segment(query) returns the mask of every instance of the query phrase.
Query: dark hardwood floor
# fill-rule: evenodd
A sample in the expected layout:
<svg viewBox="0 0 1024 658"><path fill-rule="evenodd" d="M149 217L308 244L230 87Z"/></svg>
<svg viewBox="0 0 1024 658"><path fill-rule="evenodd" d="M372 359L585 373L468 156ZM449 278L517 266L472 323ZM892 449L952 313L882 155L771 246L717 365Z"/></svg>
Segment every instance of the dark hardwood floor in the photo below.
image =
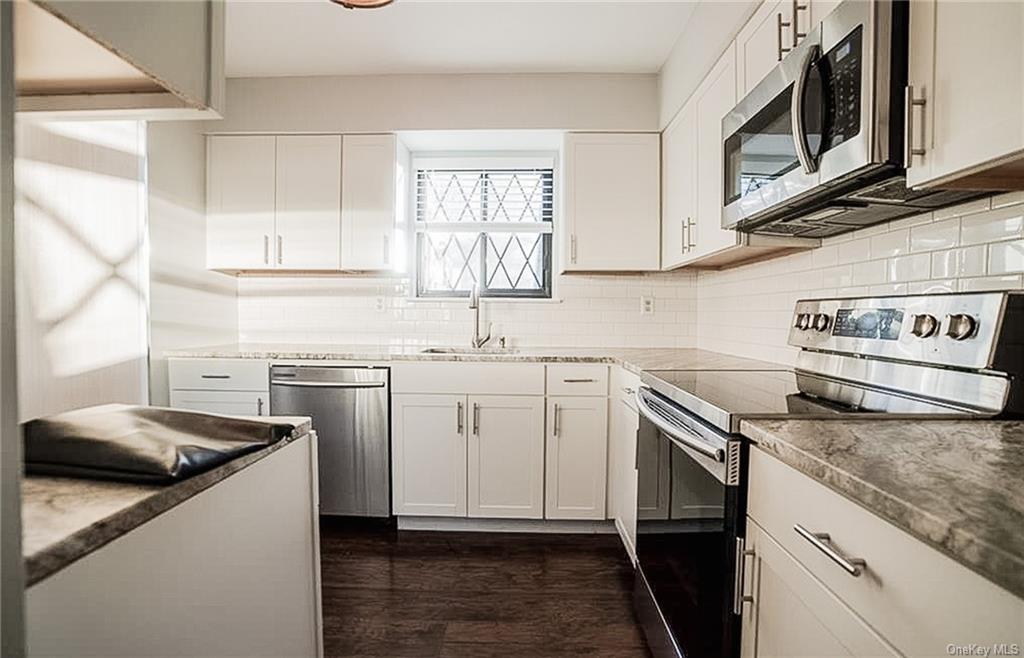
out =
<svg viewBox="0 0 1024 658"><path fill-rule="evenodd" d="M623 658L650 656L631 608L632 569L616 535L557 535L470 533L398 532L378 524L321 518L321 547L325 654L329 656L420 657L548 657L578 655Z"/></svg>

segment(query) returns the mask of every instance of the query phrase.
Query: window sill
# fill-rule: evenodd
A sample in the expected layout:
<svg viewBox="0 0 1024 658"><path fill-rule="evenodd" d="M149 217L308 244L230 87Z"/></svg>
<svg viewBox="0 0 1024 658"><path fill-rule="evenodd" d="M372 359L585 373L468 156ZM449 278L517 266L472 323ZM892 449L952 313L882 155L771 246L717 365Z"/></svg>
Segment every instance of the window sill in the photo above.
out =
<svg viewBox="0 0 1024 658"><path fill-rule="evenodd" d="M523 304L523 303L536 304L560 304L564 301L559 298L493 298L481 297L480 300L482 304L502 303ZM408 297L407 301L412 304L441 303L457 303L461 305L468 305L468 297L438 297L430 298Z"/></svg>

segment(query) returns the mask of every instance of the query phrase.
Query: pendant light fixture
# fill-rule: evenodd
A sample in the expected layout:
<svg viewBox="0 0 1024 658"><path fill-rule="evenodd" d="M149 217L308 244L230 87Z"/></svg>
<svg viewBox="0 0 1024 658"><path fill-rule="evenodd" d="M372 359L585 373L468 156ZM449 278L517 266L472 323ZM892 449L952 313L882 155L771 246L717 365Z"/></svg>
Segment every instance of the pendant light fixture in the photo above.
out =
<svg viewBox="0 0 1024 658"><path fill-rule="evenodd" d="M349 9L373 9L383 7L392 3L395 0L330 0L332 3L337 4Z"/></svg>

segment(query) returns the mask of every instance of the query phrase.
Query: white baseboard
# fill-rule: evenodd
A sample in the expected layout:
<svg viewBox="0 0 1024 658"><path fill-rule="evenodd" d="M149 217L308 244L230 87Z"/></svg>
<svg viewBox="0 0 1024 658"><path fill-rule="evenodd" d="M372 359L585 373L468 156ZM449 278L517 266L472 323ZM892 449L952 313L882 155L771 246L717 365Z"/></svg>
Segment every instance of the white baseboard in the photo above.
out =
<svg viewBox="0 0 1024 658"><path fill-rule="evenodd" d="M477 519L453 517L398 516L397 525L399 530L479 532L557 533L592 534L614 534L618 532L613 520L591 521L512 519Z"/></svg>

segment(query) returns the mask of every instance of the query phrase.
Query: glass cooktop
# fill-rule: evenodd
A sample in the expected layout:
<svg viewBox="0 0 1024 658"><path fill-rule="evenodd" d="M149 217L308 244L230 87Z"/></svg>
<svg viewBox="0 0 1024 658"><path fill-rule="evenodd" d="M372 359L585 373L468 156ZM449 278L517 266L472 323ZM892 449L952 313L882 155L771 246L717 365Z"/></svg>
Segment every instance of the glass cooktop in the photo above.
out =
<svg viewBox="0 0 1024 658"><path fill-rule="evenodd" d="M644 384L704 421L727 432L738 432L740 419L744 417L813 417L853 413L870 414L885 413L962 415L962 411L936 402L907 397L894 392L788 370L661 370L645 372L641 377Z"/></svg>

